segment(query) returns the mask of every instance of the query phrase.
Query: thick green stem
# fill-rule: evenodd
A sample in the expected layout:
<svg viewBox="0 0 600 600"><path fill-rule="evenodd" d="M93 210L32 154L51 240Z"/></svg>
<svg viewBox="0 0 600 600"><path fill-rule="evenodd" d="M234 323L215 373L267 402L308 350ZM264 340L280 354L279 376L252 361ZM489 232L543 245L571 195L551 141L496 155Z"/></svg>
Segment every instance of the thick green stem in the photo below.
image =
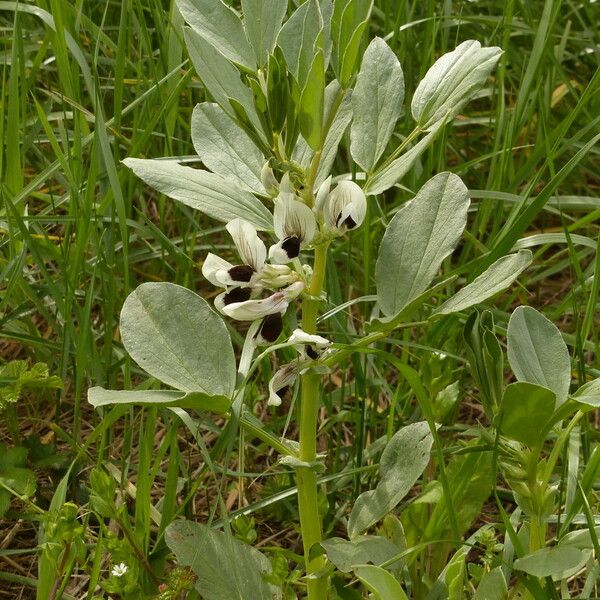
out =
<svg viewBox="0 0 600 600"><path fill-rule="evenodd" d="M324 568L325 560L322 555L310 561L310 549L322 540L322 530L318 507L318 494L316 473L311 467L300 467L296 469L301 530L304 550L306 572L308 576L308 600L327 600L327 578L309 578ZM320 374L308 372L301 377L301 399L299 409L299 457L304 463L315 463L317 456L317 424L320 395ZM315 248L315 259L312 279L308 291L308 296L303 300L302 315L302 327L308 333L316 333L319 298L323 288L327 253L327 244Z"/></svg>

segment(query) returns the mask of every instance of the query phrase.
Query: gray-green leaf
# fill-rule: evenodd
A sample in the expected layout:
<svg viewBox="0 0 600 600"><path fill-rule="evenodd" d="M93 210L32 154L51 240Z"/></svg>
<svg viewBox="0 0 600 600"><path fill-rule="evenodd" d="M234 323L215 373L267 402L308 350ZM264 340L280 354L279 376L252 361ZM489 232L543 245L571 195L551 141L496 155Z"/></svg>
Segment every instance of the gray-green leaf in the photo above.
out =
<svg viewBox="0 0 600 600"><path fill-rule="evenodd" d="M373 600L408 600L408 598L398 582L392 574L384 569L373 565L363 565L355 568L354 572L357 577L373 595Z"/></svg>
<svg viewBox="0 0 600 600"><path fill-rule="evenodd" d="M520 274L532 262L532 253L527 250L522 250L517 253L505 256L495 262L472 282L463 288L434 311L434 314L447 314L461 311L484 301L510 286Z"/></svg>
<svg viewBox="0 0 600 600"><path fill-rule="evenodd" d="M411 148L388 165L381 168L368 177L367 181L364 187L364 191L366 195L374 195L382 193L397 183L413 166L426 149L433 143L445 124L445 120L441 120L432 127L426 135Z"/></svg>
<svg viewBox="0 0 600 600"><path fill-rule="evenodd" d="M269 230L273 227L271 214L267 209L255 196L220 176L206 171L183 166L174 161L167 160L126 158L123 162L139 177L149 185L160 192L193 208L198 210L219 221L228 222L236 218L240 218L251 223L259 230Z"/></svg>
<svg viewBox="0 0 600 600"><path fill-rule="evenodd" d="M308 0L299 6L282 27L277 39L277 44L283 52L289 70L295 78L301 90L304 88L315 55L319 48L323 49L324 37L322 33L323 29L323 21L319 4L316 0Z"/></svg>
<svg viewBox="0 0 600 600"><path fill-rule="evenodd" d="M166 384L186 392L203 392L211 396L231 396L235 387L236 375L235 359L231 342L226 326L205 300L190 290L174 284L164 283L143 283L128 296L121 311L120 330L125 348L138 365L151 375Z"/></svg>
<svg viewBox="0 0 600 600"><path fill-rule="evenodd" d="M348 531L350 538L356 538L359 534L378 521L395 508L410 490L428 464L433 440L427 422L418 422L404 427L392 437L382 454L380 465L381 479L375 490L364 492L357 498L350 515L348 525Z"/></svg>
<svg viewBox="0 0 600 600"><path fill-rule="evenodd" d="M247 41L241 21L237 14L220 0L176 0L177 5L186 22L204 39L229 60L253 71L256 67L253 50Z"/></svg>
<svg viewBox="0 0 600 600"><path fill-rule="evenodd" d="M502 52L499 47L482 47L478 41L468 40L459 45L456 49L440 57L428 71L418 86L412 99L411 108L413 116L421 128L427 130L440 120L453 118L483 85L499 59Z"/></svg>
<svg viewBox="0 0 600 600"><path fill-rule="evenodd" d="M352 104L353 118L350 135L351 142L350 149L353 158L364 171L371 172L384 151L394 130L396 122L400 115L404 96L404 78L400 64L396 56L383 39L376 37L369 45L364 54L352 96Z"/></svg>
<svg viewBox="0 0 600 600"><path fill-rule="evenodd" d="M543 441L547 432L546 425L553 413L556 400L555 394L549 389L536 384L525 382L516 382L507 386L502 397L500 406L501 412L501 423L500 427L503 434L511 439L519 441L533 448Z"/></svg>
<svg viewBox="0 0 600 600"><path fill-rule="evenodd" d="M509 320L507 336L508 345L507 352L510 365L518 380L539 384L552 390L556 394L558 406L567 399L571 378L571 370L569 354L567 347L558 328L548 319L532 307L521 306L514 311Z"/></svg>
<svg viewBox="0 0 600 600"><path fill-rule="evenodd" d="M189 55L198 75L213 98L223 109L226 113L235 118L236 114L229 99L235 100L243 109L249 121L257 132L264 138L260 121L257 114L252 93L250 89L242 83L239 72L230 62L199 34L195 30L185 27L184 36Z"/></svg>
<svg viewBox="0 0 600 600"><path fill-rule="evenodd" d="M578 402L585 404L591 407L600 407L600 377L583 385L573 394L572 398Z"/></svg>
<svg viewBox="0 0 600 600"><path fill-rule="evenodd" d="M445 258L453 251L465 227L470 200L467 188L458 176L445 172L435 176L426 183L412 200L401 207L388 225L380 246L376 269L376 282L378 299L383 313L388 316L396 314L428 288Z"/></svg>
<svg viewBox="0 0 600 600"><path fill-rule="evenodd" d="M531 554L525 556L514 561L513 565L516 570L520 570L536 577L546 577L559 574L577 567L585 560L587 555L581 550L572 546L556 546L541 549Z"/></svg>
<svg viewBox="0 0 600 600"><path fill-rule="evenodd" d="M507 593L507 584L501 567L496 567L496 568L487 573L483 576L474 596L473 595L473 600L505 600Z"/></svg>
<svg viewBox="0 0 600 600"><path fill-rule="evenodd" d="M216 531L205 525L188 521L173 521L166 530L166 543L175 554L180 565L190 567L198 577L195 588L205 600L278 600L282 597L281 590L265 582L261 575L272 573L271 563L261 552L225 533Z"/></svg>
<svg viewBox="0 0 600 600"><path fill-rule="evenodd" d="M259 66L265 65L268 59L268 55L272 52L284 17L286 13L287 3L280 0L241 0L242 8L244 15L243 25L253 50Z"/></svg>
<svg viewBox="0 0 600 600"><path fill-rule="evenodd" d="M213 172L226 178L231 178L243 189L261 194L265 193L260 177L261 170L265 162L263 155L243 129L236 124L223 110L220 106L214 103L203 103L197 105L192 113L191 128L192 141L195 149L203 163Z"/></svg>
<svg viewBox="0 0 600 600"><path fill-rule="evenodd" d="M141 405L145 404L184 408L200 411L210 411L218 413L225 413L231 405L231 399L225 396L212 396L202 392L186 392L171 390L108 390L98 386L88 389L88 401L96 408L108 405L121 404L130 404Z"/></svg>
<svg viewBox="0 0 600 600"><path fill-rule="evenodd" d="M399 548L388 539L380 536L360 536L352 540L347 540L340 538L331 538L320 543L325 550L328 558L342 572L350 572L354 566L370 563L377 565L383 564L392 559L401 552ZM388 567L393 570L399 566L399 561L396 561Z"/></svg>

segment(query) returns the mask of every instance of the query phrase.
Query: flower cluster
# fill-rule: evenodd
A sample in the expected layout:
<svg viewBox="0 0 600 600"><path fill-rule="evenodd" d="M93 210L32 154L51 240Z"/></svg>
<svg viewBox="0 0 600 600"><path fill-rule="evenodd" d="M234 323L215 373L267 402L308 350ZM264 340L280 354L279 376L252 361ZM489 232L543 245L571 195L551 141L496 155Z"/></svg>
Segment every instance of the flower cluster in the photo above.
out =
<svg viewBox="0 0 600 600"><path fill-rule="evenodd" d="M202 268L203 275L215 286L224 289L215 299L215 307L223 314L235 320L257 322L253 341L257 344L271 344L278 339L283 329L283 317L291 302L300 296L309 285L310 268L300 262L300 254L360 226L366 214L366 198L361 188L353 181L340 181L332 190L332 177L328 177L319 188L311 206L296 190L288 172L278 182L269 166L265 165L262 172L263 185L273 199L273 225L276 241L267 249L253 225L241 219L233 219L225 226L237 250L240 260L239 264L233 264L212 253L207 255ZM288 340L299 352L298 361L279 370L270 383L269 404L278 405L283 392L306 367L306 363L316 359L329 344L328 340L296 330Z"/></svg>

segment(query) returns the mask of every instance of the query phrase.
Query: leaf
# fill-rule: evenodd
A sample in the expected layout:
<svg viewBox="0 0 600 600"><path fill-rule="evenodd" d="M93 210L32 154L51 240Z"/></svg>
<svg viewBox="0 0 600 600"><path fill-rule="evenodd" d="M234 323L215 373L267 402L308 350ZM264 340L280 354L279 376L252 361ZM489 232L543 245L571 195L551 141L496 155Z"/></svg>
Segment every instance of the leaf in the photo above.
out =
<svg viewBox="0 0 600 600"><path fill-rule="evenodd" d="M497 567L484 575L473 597L473 600L505 600L508 592L505 578L501 567Z"/></svg>
<svg viewBox="0 0 600 600"><path fill-rule="evenodd" d="M391 573L377 566L367 565L355 567L354 572L357 577L365 586L368 590L374 594L374 599L379 600L408 600L408 598L398 582Z"/></svg>
<svg viewBox="0 0 600 600"><path fill-rule="evenodd" d="M365 172L371 172L384 151L394 130L396 122L400 115L404 96L404 78L400 64L396 56L383 39L376 37L369 45L363 56L361 66L352 95L352 105L353 117L350 135L350 149L352 157Z"/></svg>
<svg viewBox="0 0 600 600"><path fill-rule="evenodd" d="M453 250L458 242L466 224L467 212L470 202L467 188L458 176L445 172L435 176L426 183L412 200L402 206L388 225L380 246L376 269L376 282L378 299L383 313L389 317L399 312L428 288L444 260Z"/></svg>
<svg viewBox="0 0 600 600"><path fill-rule="evenodd" d="M525 382L516 382L507 386L502 397L500 408L501 422L500 428L503 434L511 439L519 441L533 448L543 441L547 432L546 425L549 421L554 411L556 396L552 391L539 385Z"/></svg>
<svg viewBox="0 0 600 600"><path fill-rule="evenodd" d="M231 399L225 396L211 396L201 392L184 392L172 390L108 390L98 386L88 389L88 401L96 408L103 406L117 404L139 404L162 405L168 407L176 407L192 409L199 411L210 411L218 413L225 413L231 405Z"/></svg>
<svg viewBox="0 0 600 600"><path fill-rule="evenodd" d="M166 160L127 158L122 162L146 183L161 193L190 207L198 210L219 221L226 223L236 218L240 218L252 224L259 230L268 230L273 228L272 215L258 199L232 182L226 180L219 175L206 171L183 166L174 161Z"/></svg>
<svg viewBox="0 0 600 600"><path fill-rule="evenodd" d="M489 75L499 59L502 52L499 47L482 47L478 41L468 40L459 45L456 49L440 57L428 71L419 84L412 99L411 108L414 119L422 129L427 130L442 119L451 120L484 84Z"/></svg>
<svg viewBox="0 0 600 600"><path fill-rule="evenodd" d="M284 17L286 13L287 3L280 0L242 0L241 4L244 16L243 25L248 39L253 49L258 65L262 66L267 63L269 54L272 52Z"/></svg>
<svg viewBox="0 0 600 600"><path fill-rule="evenodd" d="M241 189L262 194L266 194L260 178L261 170L266 161L262 154L244 130L240 127L215 103L203 103L196 105L192 114L191 127L192 141L195 149L205 166L213 172L225 178L232 178Z"/></svg>
<svg viewBox="0 0 600 600"><path fill-rule="evenodd" d="M321 546L325 549L328 559L341 571L347 573L351 571L354 566L370 563L377 565L384 563L390 560L400 553L399 548L389 540L383 537L377 536L360 536L352 540L347 540L340 538L331 538L321 542ZM388 567L393 570L399 566L399 561L396 561Z"/></svg>
<svg viewBox="0 0 600 600"><path fill-rule="evenodd" d="M195 588L205 600L268 600L281 599L281 591L265 582L262 576L271 572L271 565L268 559L257 550L225 533L214 530L207 526L187 521L178 520L171 523L166 530L166 542L177 558L180 566L189 566L198 577Z"/></svg>
<svg viewBox="0 0 600 600"><path fill-rule="evenodd" d="M380 464L381 479L375 490L364 492L357 499L352 509L348 524L348 531L350 538L356 538L359 534L378 521L395 508L410 490L428 464L433 440L426 422L418 422L404 427L392 437L383 452Z"/></svg>
<svg viewBox="0 0 600 600"><path fill-rule="evenodd" d="M235 386L236 372L234 353L226 326L205 300L189 290L173 283L143 283L127 297L121 312L120 323L121 335L125 348L138 365L151 375L166 384L185 392L203 392L208 395L231 397Z"/></svg>
<svg viewBox="0 0 600 600"><path fill-rule="evenodd" d="M246 38L241 20L235 12L219 0L176 0L177 7L186 21L195 32L222 54L226 58L252 71L256 70L256 63L251 58L255 55Z"/></svg>
<svg viewBox="0 0 600 600"><path fill-rule="evenodd" d="M288 68L298 83L300 90L304 89L315 55L319 49L323 49L323 21L319 4L316 0L308 0L299 6L282 27L277 39L277 44L283 52Z"/></svg>
<svg viewBox="0 0 600 600"><path fill-rule="evenodd" d="M325 138L315 184L315 190L328 177L337 154L339 144L352 118L351 97L351 91L345 93ZM325 89L324 123L328 122L340 90L339 83L334 79ZM314 153L303 138L299 138L293 153L293 160L305 167L309 166Z"/></svg>
<svg viewBox="0 0 600 600"><path fill-rule="evenodd" d="M494 319L491 311L487 310L480 313L475 311L467 318L463 331L463 338L466 352L473 378L480 395L480 398L487 416L490 421L494 418L504 390L504 355L499 342L494 332Z"/></svg>
<svg viewBox="0 0 600 600"><path fill-rule="evenodd" d="M394 185L410 170L421 155L435 140L437 136L445 124L445 121L441 120L432 127L429 132L410 149L389 164L374 172L367 180L364 189L365 195L374 195L382 193Z"/></svg>
<svg viewBox="0 0 600 600"><path fill-rule="evenodd" d="M434 311L434 314L449 314L464 310L484 301L510 286L532 261L532 253L527 250L521 250L517 253L505 256L495 262L472 282L463 288Z"/></svg>
<svg viewBox="0 0 600 600"><path fill-rule="evenodd" d="M534 383L552 390L556 395L558 405L564 403L567 398L571 379L571 368L568 350L560 332L553 323L532 307L522 306L516 309L511 316L508 324L507 339L508 344L507 351L509 363L518 380Z"/></svg>
<svg viewBox="0 0 600 600"><path fill-rule="evenodd" d="M315 55L308 74L300 98L299 113L298 118L300 130L304 138L312 149L316 151L320 148L322 135L325 81L325 77L324 54L322 50L318 50Z"/></svg>
<svg viewBox="0 0 600 600"><path fill-rule="evenodd" d="M582 403L592 407L600 407L600 377L581 386L572 396L573 399L580 403Z"/></svg>
<svg viewBox="0 0 600 600"><path fill-rule="evenodd" d="M517 559L513 562L513 567L517 570L523 571L536 577L546 577L559 574L577 567L585 560L587 555L581 550L573 546L562 546L558 546L543 548L533 553Z"/></svg>
<svg viewBox="0 0 600 600"><path fill-rule="evenodd" d="M412 315L418 309L426 302L436 294L448 286L451 282L455 280L457 276L455 275L436 284L418 296L405 306L399 312L392 316L379 319L375 318L370 321L368 325L368 331L391 331L407 321Z"/></svg>
<svg viewBox="0 0 600 600"><path fill-rule="evenodd" d="M231 105L233 99L243 108L248 120L259 134L264 138L260 120L256 112L253 95L250 89L242 83L239 71L209 43L205 40L195 30L185 27L184 36L189 55L198 75L213 98L231 118L236 118L236 112Z"/></svg>
<svg viewBox="0 0 600 600"><path fill-rule="evenodd" d="M372 0L335 0L331 22L331 35L333 42L333 65L339 82L342 88L347 88L358 67L358 55L363 34L368 24L373 3Z"/></svg>

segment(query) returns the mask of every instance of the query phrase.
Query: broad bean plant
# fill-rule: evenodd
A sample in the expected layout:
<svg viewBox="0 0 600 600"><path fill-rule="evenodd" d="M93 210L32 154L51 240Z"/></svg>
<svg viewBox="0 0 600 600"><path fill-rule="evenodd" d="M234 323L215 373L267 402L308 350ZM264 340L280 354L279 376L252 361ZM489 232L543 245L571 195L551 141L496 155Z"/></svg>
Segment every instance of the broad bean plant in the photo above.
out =
<svg viewBox="0 0 600 600"><path fill-rule="evenodd" d="M468 461L493 456L479 465L490 495L494 473L504 474L526 519L527 537L514 531L504 548L519 558L496 565L492 560L480 577L478 598L503 597L513 569L526 576L528 594L542 590L560 562L563 578L590 559L591 551L581 539L546 548L548 519L558 501L551 474L570 433L585 409L598 404L600 386L595 381L570 396L570 361L565 345L557 329L531 307L516 309L508 326L508 358L518 382L504 385L503 352L495 335L492 315L472 308L510 286L533 259L528 249L482 261L477 276L469 282L441 267L462 239L470 204L469 192L458 175L440 171L390 218L379 248L375 272L376 295L363 300L374 303L370 320L356 326L359 336L335 340L319 330L319 315L348 307L332 305L325 286L329 252L363 226L369 201L398 184L442 131L486 84L502 52L469 39L436 60L406 102L402 66L384 39L364 40L373 4L364 0L306 0L288 16L287 3L279 0L242 0L242 15L220 1L178 0L189 58L210 99L197 105L192 113L192 140L202 169L173 158L127 158L123 163L155 190L222 223L234 248L205 254L201 272L215 290L213 305L191 290L166 282L143 283L129 295L121 311L120 330L124 347L136 363L165 389L150 385L129 392L90 388L89 401L96 407L117 404L157 405L174 412L194 432L194 412L222 414L225 428L218 443L230 450L240 429L246 444L258 438L278 452L280 466L294 472L304 561L295 581L282 581L265 554L232 536L226 517L224 532L205 524L175 519L166 530L167 542L180 564L196 572L196 589L208 600L292 598L357 598L368 592L381 599L462 597L466 557L475 540L495 539L485 527L462 542L471 521L461 510L458 483L461 465L446 467L438 430L442 419L413 369L386 350L386 342L418 312L422 328L455 314L468 315L464 340L490 426L475 428ZM384 438L377 487L359 495L339 520L346 525L347 537L324 537L318 496L324 461L316 443L324 377L357 353L383 353L393 370L410 384L423 418ZM258 403L280 412L294 398L298 439L288 439L257 418L246 397L249 383L267 358L274 369ZM438 553L437 579L426 582L406 549L445 535L452 542ZM440 475L397 519L397 508L433 460ZM338 145L346 135L355 173L333 174ZM243 347L236 353L229 333L232 327L244 332ZM395 134L398 119L415 123L411 132L402 138ZM547 436L557 436L549 459L539 458ZM579 510L572 505L563 527ZM410 529L409 521L424 527Z"/></svg>

